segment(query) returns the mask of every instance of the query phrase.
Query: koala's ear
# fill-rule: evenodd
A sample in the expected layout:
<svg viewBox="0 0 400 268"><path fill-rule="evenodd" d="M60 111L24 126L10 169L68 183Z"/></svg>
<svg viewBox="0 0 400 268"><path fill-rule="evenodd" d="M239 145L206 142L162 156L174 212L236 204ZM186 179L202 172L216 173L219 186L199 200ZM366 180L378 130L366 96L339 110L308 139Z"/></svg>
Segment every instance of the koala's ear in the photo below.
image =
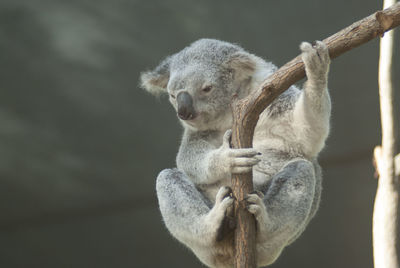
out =
<svg viewBox="0 0 400 268"><path fill-rule="evenodd" d="M253 75L256 69L256 64L255 56L248 53L246 52L241 51L233 53L230 57L229 57L225 63L225 64L228 68L233 69L235 73L235 77L240 78L238 79L248 78L248 77Z"/></svg>
<svg viewBox="0 0 400 268"><path fill-rule="evenodd" d="M170 75L170 67L171 57L168 57L160 63L160 65L156 67L153 71L149 71L141 73L140 80L140 86L152 94L158 96L166 92L166 90Z"/></svg>

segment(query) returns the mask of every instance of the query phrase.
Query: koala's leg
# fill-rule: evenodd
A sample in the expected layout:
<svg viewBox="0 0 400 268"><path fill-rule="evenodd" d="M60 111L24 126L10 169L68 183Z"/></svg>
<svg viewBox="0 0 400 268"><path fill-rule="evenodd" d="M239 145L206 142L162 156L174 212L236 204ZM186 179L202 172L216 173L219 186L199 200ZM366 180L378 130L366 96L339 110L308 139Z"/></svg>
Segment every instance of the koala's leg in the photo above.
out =
<svg viewBox="0 0 400 268"><path fill-rule="evenodd" d="M266 243L264 246L270 249L279 255L280 251L302 231L303 231L310 217L315 213L311 210L316 210L318 205L320 193L316 193L316 183L315 170L313 164L306 160L301 159L291 161L284 166L272 179L270 184L264 188L259 189L264 195L255 193L248 195L247 199L249 212L255 215L257 222L258 230L257 239L260 244ZM263 253L272 256L275 254L267 251ZM315 199L316 194L318 200ZM317 190L320 191L319 186Z"/></svg>
<svg viewBox="0 0 400 268"><path fill-rule="evenodd" d="M329 121L331 108L331 104L327 86L330 61L329 53L327 47L323 42L317 41L314 47L307 42L303 42L300 47L302 51L302 58L305 65L307 80L294 108L293 119L295 130L299 137L303 137L302 143L304 144L307 155L313 157L322 149L325 140L329 132Z"/></svg>
<svg viewBox="0 0 400 268"><path fill-rule="evenodd" d="M157 191L157 195L162 216L169 231L180 241L192 249L202 247L208 247L212 245L216 242L221 225L227 213L231 208L233 203L233 199L230 194L232 190L228 187L221 187L217 194L215 204L213 204L198 191L195 186L184 173L177 169L168 169L162 171L158 176L156 185Z"/></svg>

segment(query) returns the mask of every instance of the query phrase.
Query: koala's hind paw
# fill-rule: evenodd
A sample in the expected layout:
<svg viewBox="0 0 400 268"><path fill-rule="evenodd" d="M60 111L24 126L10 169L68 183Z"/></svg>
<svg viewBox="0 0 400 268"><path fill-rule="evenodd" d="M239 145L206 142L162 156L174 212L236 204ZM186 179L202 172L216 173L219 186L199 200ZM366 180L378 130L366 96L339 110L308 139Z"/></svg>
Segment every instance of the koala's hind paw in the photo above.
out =
<svg viewBox="0 0 400 268"><path fill-rule="evenodd" d="M225 210L224 217L217 231L216 241L220 241L224 239L235 227L235 221L233 215L233 201L232 190L230 187L224 186L225 187L221 187L217 194L216 199L216 204L218 203L223 206L221 207L223 211L225 206L223 205L228 205L228 206Z"/></svg>
<svg viewBox="0 0 400 268"><path fill-rule="evenodd" d="M232 190L230 187L224 186L219 189L219 190L216 196L215 206L214 206L220 214L224 216L232 214L231 213L234 199L232 194Z"/></svg>
<svg viewBox="0 0 400 268"><path fill-rule="evenodd" d="M324 43L320 41L316 41L316 43L313 47L309 42L302 42L300 46L302 53L302 59L305 65L305 69L306 73L308 79L326 79L329 68L330 61L329 52L327 47Z"/></svg>
<svg viewBox="0 0 400 268"><path fill-rule="evenodd" d="M232 197L232 190L231 188L227 186L222 186L217 193L216 198L216 203L221 203L226 198Z"/></svg>
<svg viewBox="0 0 400 268"><path fill-rule="evenodd" d="M232 188L225 186L220 188L216 196L215 204L206 218L206 223L209 227L208 226L209 230L213 233L213 237L218 241L222 240L228 232L229 233L233 228L234 226L234 221L232 216L234 199L232 195Z"/></svg>
<svg viewBox="0 0 400 268"><path fill-rule="evenodd" d="M263 193L259 192L260 191L256 191L248 195L245 199L246 203L246 207L249 212L254 215L259 223L265 221L267 216L266 213L266 208L263 201L263 197L264 197Z"/></svg>
<svg viewBox="0 0 400 268"><path fill-rule="evenodd" d="M215 204L211 211L210 212L217 221L221 221L225 215L231 215L234 199L232 195L232 190L230 187L224 186L219 189L219 190L216 196Z"/></svg>

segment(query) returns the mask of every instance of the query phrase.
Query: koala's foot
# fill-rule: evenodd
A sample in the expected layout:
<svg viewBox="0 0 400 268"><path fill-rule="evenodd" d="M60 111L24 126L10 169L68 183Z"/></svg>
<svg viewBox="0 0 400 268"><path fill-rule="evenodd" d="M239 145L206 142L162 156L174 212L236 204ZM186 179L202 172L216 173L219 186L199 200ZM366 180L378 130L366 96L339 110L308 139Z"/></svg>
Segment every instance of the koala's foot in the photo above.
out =
<svg viewBox="0 0 400 268"><path fill-rule="evenodd" d="M266 229L268 222L268 217L265 205L263 201L264 195L263 193L259 191L255 191L254 193L248 194L245 200L247 204L246 207L249 212L255 216L257 223L257 233L258 233L257 237L258 241L263 241L264 237L267 233Z"/></svg>
<svg viewBox="0 0 400 268"><path fill-rule="evenodd" d="M225 212L229 212L228 209L232 209L231 208L233 204L233 199L232 190L231 188L227 186L222 186L217 193L216 197L215 206L213 207L217 207L218 206L221 211Z"/></svg>
<svg viewBox="0 0 400 268"><path fill-rule="evenodd" d="M216 241L220 241L224 239L229 233L231 233L235 226L235 223L233 215L233 204L234 198L233 200L232 189L229 187L225 186L220 188L216 196L215 208L217 208L219 214L216 218L223 216L221 221L220 221L216 236Z"/></svg>
<svg viewBox="0 0 400 268"><path fill-rule="evenodd" d="M301 43L300 48L302 52L302 59L305 65L305 69L308 80L322 80L320 79L326 80L329 69L330 60L328 48L324 43L320 41L316 41L316 43L313 47L310 43L306 42Z"/></svg>
<svg viewBox="0 0 400 268"><path fill-rule="evenodd" d="M264 216L263 212L264 213L266 214L266 209L262 199L264 197L263 193L259 191L256 191L252 193L247 195L247 196L245 199L247 205L246 207L248 211L256 217L256 219Z"/></svg>
<svg viewBox="0 0 400 268"><path fill-rule="evenodd" d="M215 204L207 216L206 221L209 226L210 230L215 233L215 240L218 241L222 240L226 235L228 233L234 228L234 221L232 213L233 213L233 203L234 199L232 195L232 188L225 186L220 188L216 196Z"/></svg>

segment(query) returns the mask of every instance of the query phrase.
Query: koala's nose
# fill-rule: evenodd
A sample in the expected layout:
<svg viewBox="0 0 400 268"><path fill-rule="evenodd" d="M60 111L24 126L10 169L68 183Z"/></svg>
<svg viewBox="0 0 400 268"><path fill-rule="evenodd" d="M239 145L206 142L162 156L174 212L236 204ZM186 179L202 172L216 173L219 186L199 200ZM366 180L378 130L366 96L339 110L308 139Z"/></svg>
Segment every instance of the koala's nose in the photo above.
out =
<svg viewBox="0 0 400 268"><path fill-rule="evenodd" d="M178 110L178 117L183 120L187 120L192 119L195 117L195 113L193 105L193 100L190 94L184 91L178 94L176 98L177 102Z"/></svg>

